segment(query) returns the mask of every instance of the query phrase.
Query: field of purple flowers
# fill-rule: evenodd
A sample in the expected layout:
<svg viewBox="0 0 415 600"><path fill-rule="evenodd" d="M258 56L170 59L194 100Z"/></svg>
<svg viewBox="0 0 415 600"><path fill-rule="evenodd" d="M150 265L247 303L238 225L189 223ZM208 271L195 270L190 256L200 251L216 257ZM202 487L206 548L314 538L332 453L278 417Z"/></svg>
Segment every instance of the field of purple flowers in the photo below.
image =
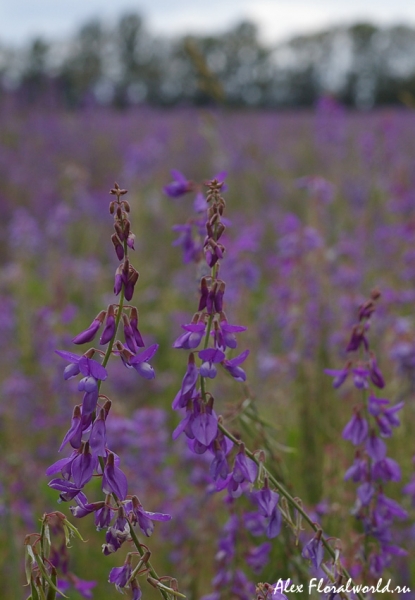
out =
<svg viewBox="0 0 415 600"><path fill-rule="evenodd" d="M4 103L0 111L0 307L0 388L0 574L3 600L54 598L54 585L71 598L117 599L126 587L131 598L185 597L191 600L304 598L312 577L339 586L348 580L371 587L392 580L385 593L311 591L310 598L415 598L415 517L414 423L415 360L415 113L409 110L350 114L330 99L323 99L313 112L236 112L178 109L171 112L142 108L125 113L93 109L75 113L19 111ZM61 517L61 510L86 541L74 536L66 547ZM272 591L266 586L289 578L306 591ZM392 593L395 586L407 587L406 593Z"/></svg>

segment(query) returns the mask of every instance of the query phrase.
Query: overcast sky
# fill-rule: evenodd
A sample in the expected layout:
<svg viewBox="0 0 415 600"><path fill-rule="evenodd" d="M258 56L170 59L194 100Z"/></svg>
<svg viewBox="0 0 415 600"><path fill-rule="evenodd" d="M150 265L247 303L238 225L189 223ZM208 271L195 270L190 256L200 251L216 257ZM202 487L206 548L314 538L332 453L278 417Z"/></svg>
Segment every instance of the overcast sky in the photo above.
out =
<svg viewBox="0 0 415 600"><path fill-rule="evenodd" d="M325 0L50 0L0 0L0 42L21 44L37 35L57 39L69 35L87 20L98 16L107 20L116 19L123 13L133 10L142 14L148 26L155 33L176 34L223 31L245 17L257 23L264 39L268 42L283 40L294 34L316 31L328 25L354 22L358 20L368 20L380 25L403 23L415 26L415 0Z"/></svg>

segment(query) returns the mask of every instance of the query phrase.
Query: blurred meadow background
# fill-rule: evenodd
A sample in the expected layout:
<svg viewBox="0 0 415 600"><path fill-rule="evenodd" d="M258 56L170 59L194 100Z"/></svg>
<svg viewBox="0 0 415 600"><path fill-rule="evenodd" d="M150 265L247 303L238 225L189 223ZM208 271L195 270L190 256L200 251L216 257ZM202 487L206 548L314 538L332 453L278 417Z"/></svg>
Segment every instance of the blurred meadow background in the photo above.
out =
<svg viewBox="0 0 415 600"><path fill-rule="evenodd" d="M342 480L355 452L341 436L358 396L351 382L336 391L323 369L341 369L348 358L345 351L358 310L375 286L382 293L369 336L387 385L381 394L393 403L404 400L400 426L388 442L388 454L401 465L402 481L387 483L388 495L402 503L410 516L395 527L395 539L409 554L395 557L384 576L414 590L404 598L415 598L415 536L413 498L401 491L414 477L415 303L415 28L408 24L351 21L293 35L295 23L282 39L271 41L272 31L264 38L256 21L229 22L228 28L194 32L154 33L139 12L128 12L114 19L91 18L61 40L48 32L16 42L0 40L0 341L2 359L0 363L0 559L1 599L24 599L23 536L38 530L41 514L59 508L72 518L66 505L57 505L57 492L48 488L44 470L61 456L57 453L79 395L62 377L63 364L54 349L76 351L70 341L111 301L116 260L110 238L112 231L108 192L116 181L129 191L132 227L136 237L134 264L141 273L134 297L146 343L161 344L154 360L156 379L149 383L113 360L105 393L113 399L109 438L147 510L171 512L172 522L158 524L150 543L157 571L175 576L190 600L210 593L219 538L229 515L223 495L208 491L206 462L189 454L183 441L170 439L178 420L170 405L182 382L186 357L171 346L197 308L198 268L192 261L185 264L173 225L186 223L192 215L194 194L173 200L162 193L173 168L200 183L226 170L227 250L221 273L227 284L225 309L230 322L248 326L238 340L241 349L250 348L246 387L217 378L214 385L217 408L235 434L246 435L252 448L265 448L273 470L333 536L341 538L346 564L352 565L359 529L352 514L356 484ZM97 533L89 516L76 522L88 543L74 540L69 551L71 571L83 580L94 580L93 598L116 599L120 594L107 581L110 567L122 564L119 556L102 557L103 532ZM252 569L243 562L252 540L244 536L235 560L253 583L287 577L297 563L297 578L307 581L307 571L288 529L275 540L268 563ZM144 582L144 597L158 597ZM74 588L69 597L82 598Z"/></svg>

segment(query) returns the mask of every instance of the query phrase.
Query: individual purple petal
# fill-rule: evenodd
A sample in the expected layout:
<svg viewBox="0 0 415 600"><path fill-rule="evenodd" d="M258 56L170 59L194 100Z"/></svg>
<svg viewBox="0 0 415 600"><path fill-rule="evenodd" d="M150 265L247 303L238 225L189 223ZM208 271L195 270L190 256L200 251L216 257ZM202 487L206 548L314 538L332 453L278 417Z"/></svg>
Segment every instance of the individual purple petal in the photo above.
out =
<svg viewBox="0 0 415 600"><path fill-rule="evenodd" d="M179 349L193 349L197 347L200 343L205 333L206 325L203 323L196 323L194 324L182 325L182 328L187 332L177 338L173 345L174 348Z"/></svg>
<svg viewBox="0 0 415 600"><path fill-rule="evenodd" d="M67 432L64 437L61 445L59 448L59 453L69 441L71 445L75 449L80 447L82 439L82 428L81 411L79 405L74 408L70 429Z"/></svg>
<svg viewBox="0 0 415 600"><path fill-rule="evenodd" d="M218 429L217 418L212 414L207 412L199 414L195 417L191 425L192 432L197 440L205 446L209 446L210 444L216 437Z"/></svg>
<svg viewBox="0 0 415 600"><path fill-rule="evenodd" d="M93 321L87 329L83 331L73 338L72 342L75 344L82 344L90 342L93 340L98 330L101 326L106 314L105 311L101 311L97 317Z"/></svg>
<svg viewBox="0 0 415 600"><path fill-rule="evenodd" d="M48 484L48 486L60 492L60 500L65 502L73 499L81 490L73 483L64 479L52 479Z"/></svg>
<svg viewBox="0 0 415 600"><path fill-rule="evenodd" d="M66 360L67 361L71 363L75 363L77 364L82 356L80 356L74 353L66 351L55 350L55 353Z"/></svg>
<svg viewBox="0 0 415 600"><path fill-rule="evenodd" d="M368 388L368 384L367 380L369 375L369 371L366 369L362 367L357 367L353 369L352 370L353 376L353 380L354 384L357 389L366 389Z"/></svg>
<svg viewBox="0 0 415 600"><path fill-rule="evenodd" d="M92 455L86 447L83 452L76 457L72 463L72 467L71 471L72 477L74 482L77 487L82 488L89 482L93 475L97 462L97 457Z"/></svg>
<svg viewBox="0 0 415 600"><path fill-rule="evenodd" d="M69 457L64 458L60 459L47 468L46 475L49 476L62 471L66 472L66 467L71 464L78 454L79 452L73 451ZM69 470L68 477L69 479L70 472Z"/></svg>
<svg viewBox="0 0 415 600"><path fill-rule="evenodd" d="M106 344L114 337L115 333L115 316L112 314L108 314L107 318L106 319L105 327L103 331L99 342L102 346Z"/></svg>
<svg viewBox="0 0 415 600"><path fill-rule="evenodd" d="M384 441L378 437L373 430L366 442L366 450L368 454L372 459L372 460L376 462L380 461L384 459L386 455L386 445Z"/></svg>
<svg viewBox="0 0 415 600"><path fill-rule="evenodd" d="M375 490L374 486L369 482L365 482L357 488L357 494L360 501L363 506L367 506L370 502L373 497Z"/></svg>
<svg viewBox="0 0 415 600"><path fill-rule="evenodd" d="M104 457L106 456L106 431L105 418L102 413L98 418L96 418L92 426L89 439L89 444L93 455ZM102 409L101 413L105 412Z"/></svg>
<svg viewBox="0 0 415 600"><path fill-rule="evenodd" d="M94 393L92 392L98 391L98 385L97 380L93 377L85 377L79 381L78 386L78 391L84 391L89 394L90 393Z"/></svg>
<svg viewBox="0 0 415 600"><path fill-rule="evenodd" d="M233 349L237 347L237 342L236 338L234 334L241 332L246 331L247 327L236 325L232 325L224 321L220 323L221 330L222 328L223 340L226 347Z"/></svg>
<svg viewBox="0 0 415 600"><path fill-rule="evenodd" d="M364 442L367 437L369 431L369 427L368 423L366 419L362 417L358 411L356 411L349 422L345 427L342 434L343 438L350 441L355 445L359 445Z"/></svg>
<svg viewBox="0 0 415 600"><path fill-rule="evenodd" d="M253 460L246 456L244 452L239 452L235 458L234 466L233 471L233 478L235 481L240 483L246 480L251 483L255 483L258 473L258 467Z"/></svg>
<svg viewBox="0 0 415 600"><path fill-rule="evenodd" d="M236 381L241 382L246 381L246 375L243 369L239 365L245 360L249 353L249 350L245 350L245 351L236 357L230 360L224 360L223 363L224 368L232 375Z"/></svg>
<svg viewBox="0 0 415 600"><path fill-rule="evenodd" d="M219 349L215 348L208 348L203 350L198 353L200 359L204 361L207 361L213 363L218 363L222 362L225 358L225 356L224 352Z"/></svg>
<svg viewBox="0 0 415 600"><path fill-rule="evenodd" d="M382 374L378 366L375 358L372 354L369 364L370 379L375 386L379 388L383 388L385 386L385 382Z"/></svg>
<svg viewBox="0 0 415 600"><path fill-rule="evenodd" d="M103 492L108 494L113 493L121 500L126 499L128 488L128 482L125 475L114 463L114 454L109 452L104 471L102 485Z"/></svg>
<svg viewBox="0 0 415 600"><path fill-rule="evenodd" d="M116 567L112 568L110 572L108 581L115 584L117 588L124 588L126 585L132 573L132 569L130 561L126 561L126 563L121 567Z"/></svg>
<svg viewBox="0 0 415 600"><path fill-rule="evenodd" d="M133 365L146 361L150 360L155 354L159 346L158 344L155 344L150 346L145 350L140 353L135 355L129 362Z"/></svg>
<svg viewBox="0 0 415 600"><path fill-rule="evenodd" d="M81 373L85 376L90 376L102 381L106 380L107 376L107 372L105 368L98 362L85 356L82 356L79 361L79 366Z"/></svg>
<svg viewBox="0 0 415 600"><path fill-rule="evenodd" d="M267 527L266 531L266 535L270 540L278 536L280 532L282 519L280 511L276 507L271 514Z"/></svg>
<svg viewBox="0 0 415 600"><path fill-rule="evenodd" d="M401 470L399 464L394 460L387 457L382 460L377 462L373 466L372 473L374 479L380 479L384 481L401 481Z"/></svg>
<svg viewBox="0 0 415 600"><path fill-rule="evenodd" d="M311 561L315 569L319 568L323 560L324 554L324 548L321 539L321 532L313 538L303 547L302 554L303 557Z"/></svg>

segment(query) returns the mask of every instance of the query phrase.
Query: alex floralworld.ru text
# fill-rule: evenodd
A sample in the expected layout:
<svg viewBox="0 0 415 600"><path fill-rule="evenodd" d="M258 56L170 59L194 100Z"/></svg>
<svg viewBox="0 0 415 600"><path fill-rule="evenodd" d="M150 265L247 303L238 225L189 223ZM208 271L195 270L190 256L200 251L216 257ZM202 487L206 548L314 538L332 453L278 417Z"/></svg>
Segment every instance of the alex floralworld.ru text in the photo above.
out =
<svg viewBox="0 0 415 600"><path fill-rule="evenodd" d="M398 586L392 587L391 579L384 582L382 578L379 579L376 586L372 585L370 586L362 584L360 585L353 584L351 578L343 585L328 584L326 580L322 579L312 578L308 585L308 592L310 595L314 589L319 593L360 593L407 593L411 590L404 586ZM289 593L300 593L304 592L304 584L298 585L292 584L290 580L285 580L279 579L274 586L274 594Z"/></svg>

